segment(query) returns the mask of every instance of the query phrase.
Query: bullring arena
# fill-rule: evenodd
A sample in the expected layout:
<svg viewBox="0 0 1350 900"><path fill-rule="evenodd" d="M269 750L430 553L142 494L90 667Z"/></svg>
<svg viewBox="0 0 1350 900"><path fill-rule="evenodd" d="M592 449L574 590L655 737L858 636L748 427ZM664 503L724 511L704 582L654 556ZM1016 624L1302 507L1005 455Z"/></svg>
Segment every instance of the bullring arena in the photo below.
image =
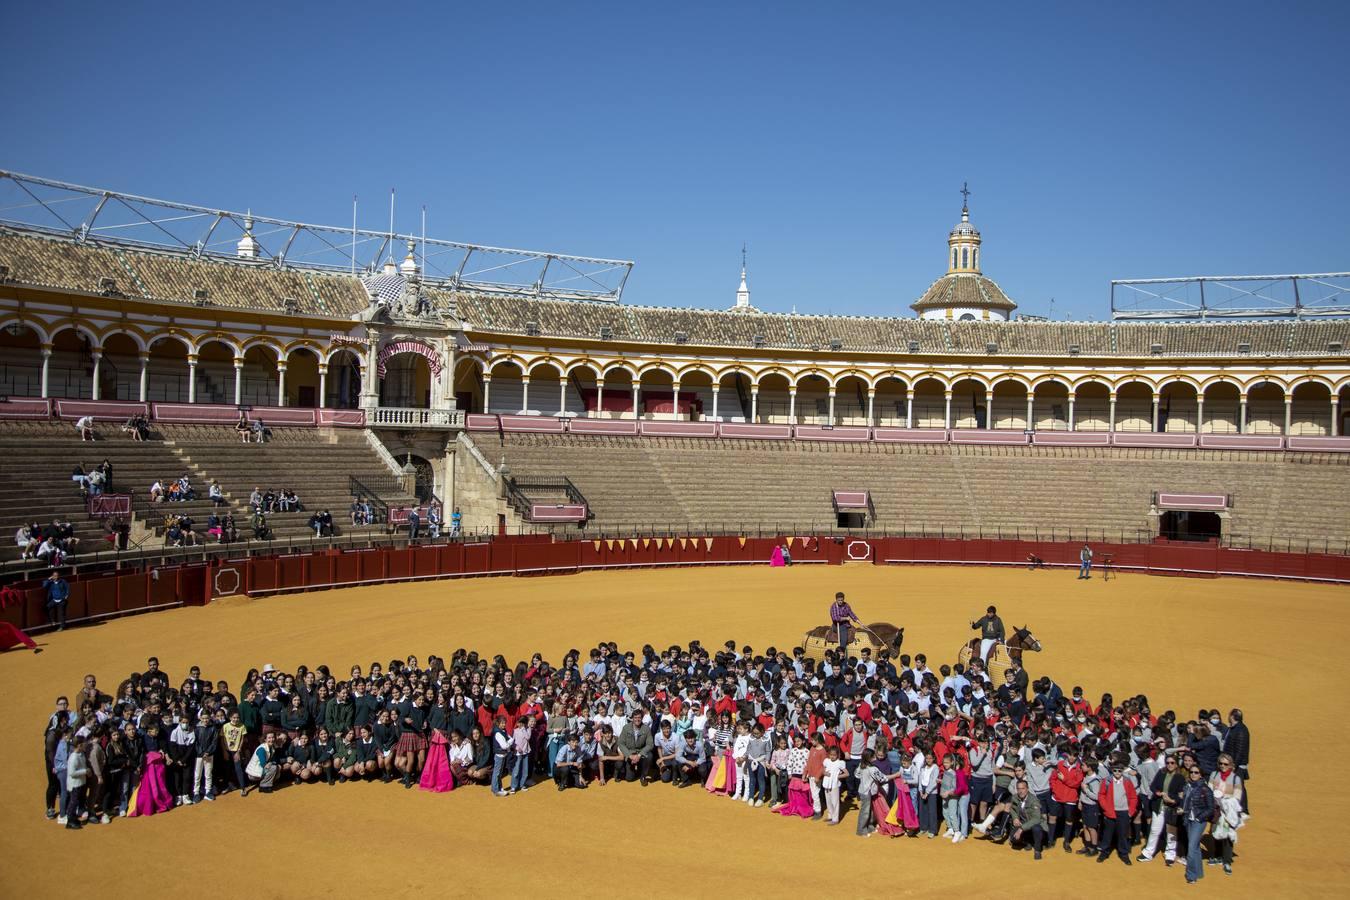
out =
<svg viewBox="0 0 1350 900"><path fill-rule="evenodd" d="M42 639L45 653L0 655L7 711L19 721L42 721L55 691L74 693L87 670L114 682L155 653L175 678L193 665L233 683L249 666L329 663L333 668L469 646L517 660L539 651L551 660L605 638L626 647L689 642L792 646L821 617L834 590L844 589L862 615L904 623L907 649L947 661L968 632L967 620L994 596L1011 617L1032 626L1046 647L1028 668L1098 693L1146 692L1158 709L1242 705L1253 730L1253 819L1241 835L1238 875L1206 886L1227 896L1342 896L1347 886L1343 835L1308 822L1308 809L1334 810L1350 800L1350 789L1336 781L1297 777L1287 746L1317 721L1350 669L1337 648L1350 639L1343 587L1229 578L1185 581L1140 575L1079 583L1072 571L850 566L815 566L609 571L567 576L434 581L239 600L120 619ZM996 880L1003 890L1051 896L1122 896L1183 888L1179 873L1156 862L1126 871L1055 853L1038 864L998 847L896 839L857 841L851 830L780 817L693 789L615 784L585 792L536 789L505 803L477 786L437 796L378 783L284 789L269 797L226 795L213 803L142 820L122 819L78 838L40 817L40 744L31 732L6 738L0 788L7 800L0 837L8 896L54 896L50 873L21 861L94 854L104 858L139 857L148 845L170 860L209 845L190 877L212 881L237 876L242 859L263 896L306 895L312 878L331 879L357 892L410 897L454 883L456 891L494 890L522 894L593 882L600 858L641 873L656 871L691 879L688 892L700 896L774 887L808 892L836 890L842 871L894 893L979 892ZM1170 634L1194 636L1183 652L1163 652L1131 637L1143 622L1167 622ZM1315 744L1334 747L1350 738L1343 723L1316 726ZM144 885L132 876L105 884L102 896L140 896ZM510 869L469 862L497 858L503 849L533 862ZM736 864L713 862L718 848ZM397 845L392 863L379 849Z"/></svg>
<svg viewBox="0 0 1350 900"><path fill-rule="evenodd" d="M249 669L326 665L341 679L351 666L472 650L508 663L616 642L620 651L690 644L793 652L843 590L862 620L904 627L903 653L950 665L991 603L1011 630L1026 626L1043 648L1023 659L1030 678L1084 686L1087 699L1149 697L1152 713L1242 710L1250 730L1250 817L1238 831L1232 877L1209 865L1201 889L1233 896L1343 896L1348 880L1338 813L1350 790L1324 768L1320 750L1350 739L1331 707L1347 674L1346 584L1350 583L1350 325L1302 306L1255 318L1057 322L1015 318L1016 302L982 270L983 239L966 206L935 255L935 282L914 287L913 318L766 313L752 305L746 269L726 309L650 308L623 302L627 261L509 250L540 268L524 285L491 280L490 248L351 230L352 256L321 263L301 249L327 241L316 226L104 192L6 172L0 178L68 212L89 201L77 230L38 220L0 221L0 525L17 537L0 564L4 624L33 636L41 653L0 653L0 682L14 727L0 743L0 853L6 897L68 894L55 861L83 854L127 862L126 877L99 882L98 896L143 895L148 859L182 864L154 879L229 885L246 867L250 894L309 897L335 888L400 897L434 891L612 891L671 878L693 896L755 891L988 892L1121 896L1184 887L1181 868L1047 852L1042 860L971 835L969 846L878 833L859 841L849 800L839 829L668 784L617 783L558 793L546 774L506 802L476 784L437 794L376 780L300 785L281 777L274 793L221 796L79 829L41 817L44 761L36 726L91 673L109 691L156 656L176 691L192 665L236 693ZM163 228L192 219L208 239L136 240L117 217L118 204ZM1328 276L1282 276L1307 298ZM1092 554L1091 578L1075 578L1083 553ZM582 290L558 270L589 272Z"/></svg>

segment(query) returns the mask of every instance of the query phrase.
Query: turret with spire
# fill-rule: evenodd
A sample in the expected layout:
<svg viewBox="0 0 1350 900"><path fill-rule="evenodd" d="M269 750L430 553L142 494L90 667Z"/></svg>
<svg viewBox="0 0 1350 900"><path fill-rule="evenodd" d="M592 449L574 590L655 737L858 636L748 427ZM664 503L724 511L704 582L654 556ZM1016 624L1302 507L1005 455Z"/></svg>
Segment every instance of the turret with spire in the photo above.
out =
<svg viewBox="0 0 1350 900"><path fill-rule="evenodd" d="M237 244L237 256L241 258L256 259L259 254L259 243L252 233L254 222L249 212L246 216L244 223L244 232Z"/></svg>
<svg viewBox="0 0 1350 900"><path fill-rule="evenodd" d="M736 295L736 302L731 311L736 312L760 312L750 304L750 292L748 287L746 257L746 245L743 243L742 254L742 265L739 285Z"/></svg>

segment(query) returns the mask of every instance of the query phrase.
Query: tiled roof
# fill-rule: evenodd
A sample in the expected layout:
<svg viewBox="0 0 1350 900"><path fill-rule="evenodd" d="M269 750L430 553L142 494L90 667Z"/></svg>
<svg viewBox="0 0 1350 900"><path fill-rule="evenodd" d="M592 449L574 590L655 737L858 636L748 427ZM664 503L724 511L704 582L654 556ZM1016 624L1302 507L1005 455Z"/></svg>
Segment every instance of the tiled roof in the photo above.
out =
<svg viewBox="0 0 1350 900"><path fill-rule="evenodd" d="M946 275L934 282L910 308L920 312L931 309L957 307L991 309L1009 311L1015 309L1016 305L995 282L985 276L967 273L956 273Z"/></svg>
<svg viewBox="0 0 1350 900"><path fill-rule="evenodd" d="M1350 346L1350 319L1167 323L1127 322L957 321L770 313L749 314L689 308L656 308L597 301L572 301L462 293L453 298L470 334L524 336L533 322L541 336L673 345L681 332L690 345L733 348L779 348L828 351L836 341L841 351L908 353L913 342L919 353L987 353L991 343L998 354L1069 356L1074 345L1082 356L1150 357L1156 343L1163 357L1327 355L1330 345ZM369 296L358 277L314 269L275 266L268 262L205 258L0 229L0 265L8 266L10 282L97 295L102 278L114 279L118 292L135 299L193 302L197 289L206 289L211 306L280 312L289 298L297 312L347 318L369 307ZM950 275L936 281L916 306L940 294L943 304L989 306L991 302L1013 305L993 281L978 275ZM424 289L435 303L449 299L443 287L428 284Z"/></svg>

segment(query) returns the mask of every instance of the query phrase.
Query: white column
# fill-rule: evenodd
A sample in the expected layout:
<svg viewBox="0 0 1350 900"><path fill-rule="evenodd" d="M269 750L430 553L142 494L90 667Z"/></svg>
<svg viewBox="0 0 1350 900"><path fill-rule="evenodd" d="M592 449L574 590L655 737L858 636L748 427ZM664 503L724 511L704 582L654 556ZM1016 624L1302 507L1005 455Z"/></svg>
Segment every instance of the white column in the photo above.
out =
<svg viewBox="0 0 1350 900"><path fill-rule="evenodd" d="M1035 430L1034 411L1034 393L1028 391L1026 403L1026 430Z"/></svg>
<svg viewBox="0 0 1350 900"><path fill-rule="evenodd" d="M53 350L52 345L48 344L44 344L40 349L42 360L40 389L42 398L47 398L49 395L49 365Z"/></svg>
<svg viewBox="0 0 1350 900"><path fill-rule="evenodd" d="M951 410L952 391L945 391L945 398L944 428L948 430L952 429Z"/></svg>
<svg viewBox="0 0 1350 900"><path fill-rule="evenodd" d="M1109 416L1108 431L1114 433L1116 429L1116 411L1117 399L1116 395L1113 391L1109 398Z"/></svg>
<svg viewBox="0 0 1350 900"><path fill-rule="evenodd" d="M593 414L596 417L604 418L603 395L605 382L603 377L597 379L597 391L596 408Z"/></svg>
<svg viewBox="0 0 1350 900"><path fill-rule="evenodd" d="M679 404L680 382L676 381L672 383L673 393L673 403L672 420L679 420L681 417L679 411Z"/></svg>
<svg viewBox="0 0 1350 900"><path fill-rule="evenodd" d="M789 387L789 425L797 425L795 411L795 403L797 391L795 386Z"/></svg>
<svg viewBox="0 0 1350 900"><path fill-rule="evenodd" d="M759 388L757 384L751 387L752 398L751 423L757 422L757 407Z"/></svg>
<svg viewBox="0 0 1350 900"><path fill-rule="evenodd" d="M319 387L318 407L323 408L326 404L326 390L327 364L321 364L318 367L318 371L320 380Z"/></svg>
<svg viewBox="0 0 1350 900"><path fill-rule="evenodd" d="M148 365L150 357L148 353L141 353L139 357L140 361L139 392L139 401L143 403L146 402L148 393Z"/></svg>
<svg viewBox="0 0 1350 900"><path fill-rule="evenodd" d="M528 411L529 407L528 399L530 379L529 375L522 375L522 411Z"/></svg>
<svg viewBox="0 0 1350 900"><path fill-rule="evenodd" d="M1244 393L1240 395L1239 408L1238 434L1243 434L1247 432L1247 395Z"/></svg>
<svg viewBox="0 0 1350 900"><path fill-rule="evenodd" d="M994 430L993 405L993 389L987 389L986 394L986 401L985 405L986 417L986 430Z"/></svg>
<svg viewBox="0 0 1350 900"><path fill-rule="evenodd" d="M1287 436L1290 434L1292 426L1292 396L1285 397L1285 405L1284 428L1283 434Z"/></svg>
<svg viewBox="0 0 1350 900"><path fill-rule="evenodd" d="M490 412L490 389L493 377L489 374L484 374L483 379L483 413L486 414Z"/></svg>
<svg viewBox="0 0 1350 900"><path fill-rule="evenodd" d="M875 424L874 417L874 409L875 389L869 388L867 395L868 402L867 413L867 424L870 426Z"/></svg>
<svg viewBox="0 0 1350 900"><path fill-rule="evenodd" d="M1159 424L1159 415L1160 395L1155 393L1152 399L1152 414L1151 423L1153 432L1158 432Z"/></svg>
<svg viewBox="0 0 1350 900"><path fill-rule="evenodd" d="M828 394L828 408L829 424L832 426L836 424L835 413L835 405L836 393L835 388L831 387Z"/></svg>
<svg viewBox="0 0 1350 900"><path fill-rule="evenodd" d="M1203 423L1204 401L1203 395L1197 395L1197 415L1196 430L1197 434L1203 433Z"/></svg>
<svg viewBox="0 0 1350 900"><path fill-rule="evenodd" d="M188 390L188 403L191 404L195 403L195 377L198 358L195 354L189 354L187 358L189 379Z"/></svg>
<svg viewBox="0 0 1350 900"><path fill-rule="evenodd" d="M560 401L559 416L563 415L566 411L566 392L567 382L566 375L562 375L560 378Z"/></svg>
<svg viewBox="0 0 1350 900"><path fill-rule="evenodd" d="M631 403L634 419L636 420L641 418L639 407L640 391L640 381L634 380L631 385Z"/></svg>
<svg viewBox="0 0 1350 900"><path fill-rule="evenodd" d="M101 349L96 349L90 352L93 359L91 398L96 401L101 399L100 371L102 355Z"/></svg>
<svg viewBox="0 0 1350 900"><path fill-rule="evenodd" d="M1330 436L1339 436L1340 425L1339 400L1339 395L1333 394L1330 399L1331 411Z"/></svg>
<svg viewBox="0 0 1350 900"><path fill-rule="evenodd" d="M279 360L277 365L278 375L278 407L286 407L286 362Z"/></svg>
<svg viewBox="0 0 1350 900"><path fill-rule="evenodd" d="M241 356L234 359L234 384L233 399L234 405L239 406L242 402L242 373L244 365L244 360Z"/></svg>
<svg viewBox="0 0 1350 900"><path fill-rule="evenodd" d="M714 383L712 387L712 395L713 399L712 412L712 417L715 422L718 418L719 414L718 410L720 390L720 384Z"/></svg>
<svg viewBox="0 0 1350 900"><path fill-rule="evenodd" d="M913 428L913 395L911 390L906 390L906 411L905 428Z"/></svg>
<svg viewBox="0 0 1350 900"><path fill-rule="evenodd" d="M1068 395L1068 431L1071 432L1075 431L1075 404L1076 396L1073 392Z"/></svg>

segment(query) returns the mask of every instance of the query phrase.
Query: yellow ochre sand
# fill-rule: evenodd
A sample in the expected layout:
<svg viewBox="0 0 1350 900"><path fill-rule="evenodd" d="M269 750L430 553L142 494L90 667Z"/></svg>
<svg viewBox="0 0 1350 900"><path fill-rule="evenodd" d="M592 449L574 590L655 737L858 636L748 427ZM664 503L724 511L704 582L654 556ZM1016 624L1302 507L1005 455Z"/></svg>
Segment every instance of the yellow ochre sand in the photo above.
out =
<svg viewBox="0 0 1350 900"><path fill-rule="evenodd" d="M44 654L0 653L0 708L8 725L0 744L0 897L140 897L176 882L197 896L273 897L458 895L491 891L496 896L614 895L622 883L692 896L745 896L762 891L844 895L1158 896L1159 891L1231 897L1348 896L1350 844L1345 835L1350 786L1342 761L1350 736L1337 699L1350 671L1350 592L1341 587L1235 579L1189 580L1132 575L1082 584L1069 572L852 566L609 572L542 578L465 579L328 591L149 614L43 637ZM906 628L905 652L927 652L932 667L954 658L972 620L992 601L1010 626L1029 624L1046 647L1026 668L1085 688L1090 698L1146 692L1156 711L1174 707L1186 719L1202 706L1243 707L1252 731L1253 822L1241 832L1234 877L1209 868L1200 887L1186 888L1180 868L1093 862L1055 850L1042 861L983 843L854 837L852 812L837 828L777 816L695 790L622 784L558 794L550 783L505 800L476 787L437 797L384 784L313 785L242 799L236 794L160 816L72 832L42 818L41 730L57 693L74 694L89 671L107 691L154 653L177 682L192 663L234 688L249 666L327 663L335 672L412 653L448 655L460 646L517 660L537 650L551 660L605 638L629 649L690 641L793 647L808 627L821 622L835 590L843 589L865 621L887 620Z"/></svg>

